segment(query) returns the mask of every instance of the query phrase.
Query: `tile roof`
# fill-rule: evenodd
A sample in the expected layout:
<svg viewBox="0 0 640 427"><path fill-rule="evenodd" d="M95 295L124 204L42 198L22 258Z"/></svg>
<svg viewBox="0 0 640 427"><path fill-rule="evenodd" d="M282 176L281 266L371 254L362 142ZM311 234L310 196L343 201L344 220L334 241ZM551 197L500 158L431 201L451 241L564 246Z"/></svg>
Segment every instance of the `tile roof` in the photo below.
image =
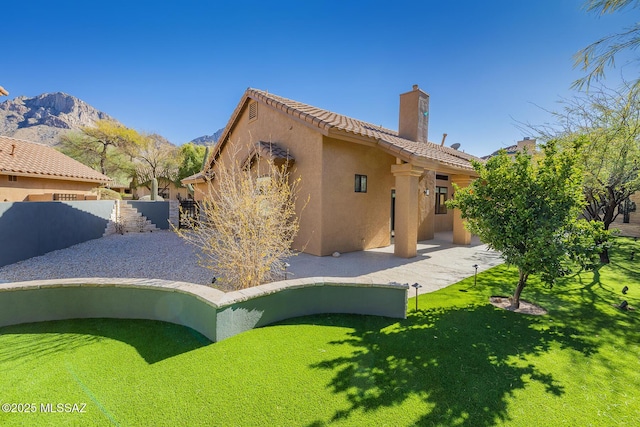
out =
<svg viewBox="0 0 640 427"><path fill-rule="evenodd" d="M109 182L110 178L65 155L51 147L36 143L3 136L0 136L0 173L4 174L28 176L44 178L63 179L104 183Z"/></svg>
<svg viewBox="0 0 640 427"><path fill-rule="evenodd" d="M488 155L482 157L483 160L487 160L492 157L497 156L500 151L503 150L509 155L511 155L515 154L518 150L518 145L513 145L511 146L505 147L495 151L492 153Z"/></svg>
<svg viewBox="0 0 640 427"><path fill-rule="evenodd" d="M295 162L295 158L286 150L280 147L277 143L260 141L255 146L254 150L252 150L244 163L249 163L256 154L274 160L275 164L280 164L286 162L290 164ZM201 171L181 180L182 184L187 184L205 180L211 177L211 175Z"/></svg>
<svg viewBox="0 0 640 427"><path fill-rule="evenodd" d="M413 160L419 163L433 161L458 169L473 170L470 160L480 160L479 158L451 148L430 142L417 142L399 137L396 131L306 104L271 94L265 91L249 88L245 93L244 101L247 97L261 101L292 116L304 121L319 128L327 133L334 132L349 134L371 140L387 151L407 160ZM237 114L245 102L241 102L233 116Z"/></svg>
<svg viewBox="0 0 640 427"><path fill-rule="evenodd" d="M256 150L263 156L270 158L274 160L287 161L291 161L295 160L288 151L284 149L277 144L272 142L259 141L257 145Z"/></svg>

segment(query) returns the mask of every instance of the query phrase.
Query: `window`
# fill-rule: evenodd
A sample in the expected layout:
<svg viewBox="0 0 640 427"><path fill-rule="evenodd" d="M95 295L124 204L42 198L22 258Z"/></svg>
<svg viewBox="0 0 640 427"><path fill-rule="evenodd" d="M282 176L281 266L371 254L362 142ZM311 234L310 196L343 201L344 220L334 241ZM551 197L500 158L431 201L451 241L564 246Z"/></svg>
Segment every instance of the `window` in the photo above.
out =
<svg viewBox="0 0 640 427"><path fill-rule="evenodd" d="M17 180L17 176L9 175L8 178L9 182L16 182Z"/></svg>
<svg viewBox="0 0 640 427"><path fill-rule="evenodd" d="M367 191L367 176L365 175L360 175L356 174L355 177L355 192L366 193Z"/></svg>
<svg viewBox="0 0 640 427"><path fill-rule="evenodd" d="M437 186L436 189L435 212L435 214L447 214L447 209L445 203L447 199L448 187L441 187Z"/></svg>
<svg viewBox="0 0 640 427"><path fill-rule="evenodd" d="M443 180L448 181L449 177L446 175L436 174L436 180Z"/></svg>
<svg viewBox="0 0 640 427"><path fill-rule="evenodd" d="M75 194L70 194L54 193L53 196L53 200L56 201L73 201L77 200L77 195Z"/></svg>

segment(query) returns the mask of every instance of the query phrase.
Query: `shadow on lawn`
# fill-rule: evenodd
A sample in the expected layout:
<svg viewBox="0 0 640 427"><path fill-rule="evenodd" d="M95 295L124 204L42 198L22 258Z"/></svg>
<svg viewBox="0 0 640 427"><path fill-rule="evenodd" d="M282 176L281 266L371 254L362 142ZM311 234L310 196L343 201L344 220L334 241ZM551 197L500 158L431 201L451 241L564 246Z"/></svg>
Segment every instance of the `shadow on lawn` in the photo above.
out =
<svg viewBox="0 0 640 427"><path fill-rule="evenodd" d="M569 310L563 314L564 318L573 322L579 322L583 336L595 336L606 335L621 345L625 346L635 344L640 341L640 307L640 303L638 283L640 283L640 271L634 268L634 260L630 258L630 253L636 250L637 246L631 239L620 239L610 253L611 261L609 265L600 265L596 269L588 271L581 270L568 278L559 288L563 290L560 296L565 296L570 303L573 295L577 297ZM627 301L635 310L623 310L618 307L622 301ZM621 291L626 285L627 293Z"/></svg>
<svg viewBox="0 0 640 427"><path fill-rule="evenodd" d="M485 305L459 308L424 310L411 314L406 320L392 323L389 319L367 317L361 320L355 317L347 319L314 317L299 322L332 325L342 321L355 329L347 339L330 344L351 346L355 349L350 356L326 360L311 367L335 371L335 376L328 386L335 393L345 394L351 407L335 412L330 422L349 418L352 411L373 411L380 408L400 405L408 398L416 396L432 407L430 411L419 416L415 425L441 425L488 426L507 419L507 398L514 390L526 388L529 382L540 382L550 394L559 396L564 393L562 384L558 383L551 373L541 371L526 360L528 356L541 354L550 350L552 345L573 349L587 355L594 354L596 348L580 338L580 334L571 328L556 325L547 317L524 316ZM311 426L325 425L324 421L317 420Z"/></svg>
<svg viewBox="0 0 640 427"><path fill-rule="evenodd" d="M161 321L121 319L76 319L16 325L0 328L0 339L9 335L18 335L10 338L0 346L0 364L7 362L27 363L60 352L67 352L108 339L117 340L133 346L147 363L151 364L212 344L207 338L190 328Z"/></svg>

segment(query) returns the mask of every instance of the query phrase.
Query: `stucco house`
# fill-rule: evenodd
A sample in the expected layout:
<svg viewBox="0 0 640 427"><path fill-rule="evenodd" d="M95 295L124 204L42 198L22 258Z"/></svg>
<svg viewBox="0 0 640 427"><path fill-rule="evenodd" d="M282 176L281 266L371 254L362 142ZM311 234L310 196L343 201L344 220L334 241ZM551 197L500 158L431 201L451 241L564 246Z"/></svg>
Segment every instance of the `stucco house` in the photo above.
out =
<svg viewBox="0 0 640 427"><path fill-rule="evenodd" d="M336 252L346 252L388 246L393 242L396 257L416 257L418 241L432 239L437 231L453 231L453 243L470 244L471 236L464 228L460 215L446 208L444 201L452 196L452 182L465 187L476 175L470 162L475 157L444 145L428 142L429 95L414 85L412 90L400 95L399 129L395 131L253 88L246 90L228 122L203 171L182 181L194 185L196 201L205 198L208 177L215 177L216 162L227 161L232 154L248 159L259 151L289 166L292 178L301 177L300 198L309 200L304 211L300 213L300 229L293 248L322 257Z"/></svg>
<svg viewBox="0 0 640 427"><path fill-rule="evenodd" d="M67 200L74 200L97 199L96 193L91 193L91 190L110 181L110 178L48 146L36 143L8 137L0 136L0 202Z"/></svg>
<svg viewBox="0 0 640 427"><path fill-rule="evenodd" d="M188 194L188 191L186 187L177 187L174 182L165 178L158 178L158 195L165 200L174 200L187 198ZM150 187L152 183L147 183L144 185L140 185L133 190L132 192L136 199L150 196L151 192Z"/></svg>
<svg viewBox="0 0 640 427"><path fill-rule="evenodd" d="M508 156L515 157L517 153L521 153L526 151L529 154L535 154L537 149L536 142L536 138L524 137L523 140L519 141L514 145L503 148ZM483 160L487 160L492 157L497 156L500 150L496 150L492 154L482 157Z"/></svg>

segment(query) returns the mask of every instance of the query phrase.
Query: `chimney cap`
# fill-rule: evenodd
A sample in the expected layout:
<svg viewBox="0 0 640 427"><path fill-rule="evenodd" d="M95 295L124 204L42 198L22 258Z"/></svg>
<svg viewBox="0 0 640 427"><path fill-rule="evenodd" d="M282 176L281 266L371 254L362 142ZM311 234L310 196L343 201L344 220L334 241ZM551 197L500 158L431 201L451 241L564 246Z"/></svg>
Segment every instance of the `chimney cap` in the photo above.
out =
<svg viewBox="0 0 640 427"><path fill-rule="evenodd" d="M418 84L414 84L412 87L414 91L418 90L419 88Z"/></svg>

